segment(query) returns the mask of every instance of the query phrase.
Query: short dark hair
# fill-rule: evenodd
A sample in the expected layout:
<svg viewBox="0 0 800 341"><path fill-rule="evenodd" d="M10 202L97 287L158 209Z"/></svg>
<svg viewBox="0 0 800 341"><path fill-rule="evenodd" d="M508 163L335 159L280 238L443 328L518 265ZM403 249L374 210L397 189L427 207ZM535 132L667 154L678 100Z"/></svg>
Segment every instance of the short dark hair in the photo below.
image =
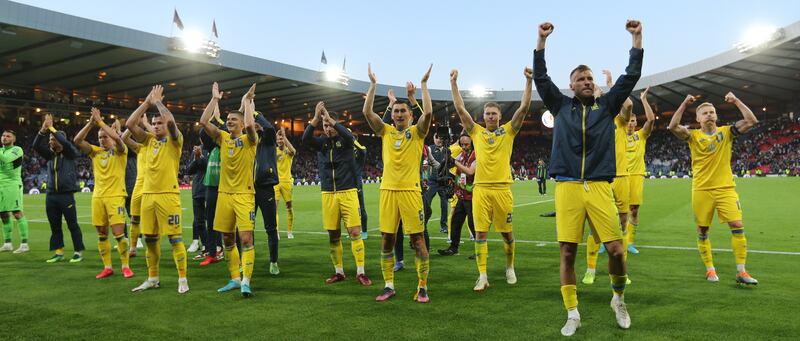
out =
<svg viewBox="0 0 800 341"><path fill-rule="evenodd" d="M2 132L6 133L7 132L15 136L16 137L17 135L15 131L10 129L7 129Z"/></svg>
<svg viewBox="0 0 800 341"><path fill-rule="evenodd" d="M406 105L409 110L412 110L412 105L407 101L398 99L393 105L398 105L398 104L402 105Z"/></svg>
<svg viewBox="0 0 800 341"><path fill-rule="evenodd" d="M586 65L582 64L580 65L579 65L570 72L570 79L575 73L579 72L588 71L593 71Z"/></svg>
<svg viewBox="0 0 800 341"><path fill-rule="evenodd" d="M493 102L488 102L484 104L484 110L491 107L492 107L499 109L497 110L502 112L502 107L496 102L491 101Z"/></svg>

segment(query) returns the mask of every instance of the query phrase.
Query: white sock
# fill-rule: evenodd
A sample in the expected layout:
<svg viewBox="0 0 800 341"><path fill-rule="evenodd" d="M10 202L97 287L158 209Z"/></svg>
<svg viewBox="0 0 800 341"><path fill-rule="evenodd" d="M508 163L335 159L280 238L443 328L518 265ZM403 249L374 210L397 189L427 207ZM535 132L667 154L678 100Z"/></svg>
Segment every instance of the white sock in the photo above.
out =
<svg viewBox="0 0 800 341"><path fill-rule="evenodd" d="M745 269L745 264L736 264L737 271L739 272L743 272L747 271Z"/></svg>
<svg viewBox="0 0 800 341"><path fill-rule="evenodd" d="M577 308L574 308L567 311L568 313L568 319L580 319L580 315Z"/></svg>
<svg viewBox="0 0 800 341"><path fill-rule="evenodd" d="M485 273L480 273L479 275L479 279L488 280L487 274Z"/></svg>
<svg viewBox="0 0 800 341"><path fill-rule="evenodd" d="M363 274L365 273L364 266L357 266L357 274Z"/></svg>
<svg viewBox="0 0 800 341"><path fill-rule="evenodd" d="M715 271L715 267L711 266L713 267L707 267L707 271ZM737 264L737 268L738 270L738 266Z"/></svg>
<svg viewBox="0 0 800 341"><path fill-rule="evenodd" d="M393 282L385 282L385 288L389 288L393 290L395 289L394 286Z"/></svg>
<svg viewBox="0 0 800 341"><path fill-rule="evenodd" d="M158 283L159 281L159 277L149 277L148 280L149 282L154 283Z"/></svg>
<svg viewBox="0 0 800 341"><path fill-rule="evenodd" d="M343 268L337 267L336 266L335 271L338 274L344 274Z"/></svg>
<svg viewBox="0 0 800 341"><path fill-rule="evenodd" d="M241 278L235 278L237 279L233 279L231 280L238 284L241 284L243 282Z"/></svg>
<svg viewBox="0 0 800 341"><path fill-rule="evenodd" d="M249 287L250 283L250 278L242 278L241 281L241 285L248 285Z"/></svg>
<svg viewBox="0 0 800 341"><path fill-rule="evenodd" d="M588 268L587 267L586 273L596 274L594 273L596 273L596 269Z"/></svg>

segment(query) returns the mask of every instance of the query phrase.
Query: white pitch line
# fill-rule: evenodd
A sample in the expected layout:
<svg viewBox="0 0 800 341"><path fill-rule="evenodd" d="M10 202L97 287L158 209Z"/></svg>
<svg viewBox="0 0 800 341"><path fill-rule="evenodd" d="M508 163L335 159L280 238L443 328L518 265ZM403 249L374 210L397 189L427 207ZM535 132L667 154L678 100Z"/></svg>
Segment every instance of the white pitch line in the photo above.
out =
<svg viewBox="0 0 800 341"><path fill-rule="evenodd" d="M555 200L553 199L547 199L549 200L538 201L526 203L515 205L512 207L521 207L525 206L534 205L542 203L551 202ZM428 220L430 221L440 221L441 219L441 217L437 218L432 218Z"/></svg>

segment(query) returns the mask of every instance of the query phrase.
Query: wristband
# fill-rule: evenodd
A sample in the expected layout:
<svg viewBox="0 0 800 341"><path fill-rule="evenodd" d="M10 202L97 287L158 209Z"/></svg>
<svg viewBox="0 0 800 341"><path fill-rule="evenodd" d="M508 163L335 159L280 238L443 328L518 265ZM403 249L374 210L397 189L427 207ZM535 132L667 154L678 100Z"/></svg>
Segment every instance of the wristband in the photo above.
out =
<svg viewBox="0 0 800 341"><path fill-rule="evenodd" d="M49 131L53 133L56 133L57 131L54 127L50 126L52 127L49 127Z"/></svg>

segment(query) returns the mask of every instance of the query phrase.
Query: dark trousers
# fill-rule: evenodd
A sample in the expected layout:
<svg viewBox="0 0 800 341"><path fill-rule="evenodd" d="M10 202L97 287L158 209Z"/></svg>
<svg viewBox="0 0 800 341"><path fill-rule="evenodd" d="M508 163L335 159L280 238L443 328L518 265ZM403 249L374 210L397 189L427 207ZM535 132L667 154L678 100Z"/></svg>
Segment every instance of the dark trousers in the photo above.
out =
<svg viewBox="0 0 800 341"><path fill-rule="evenodd" d="M275 264L278 260L278 254L279 244L277 231L276 210L275 194L273 185L269 185L267 186L259 186L255 188L255 193L256 213L260 208L265 225L265 228L268 239L268 243L270 262Z"/></svg>
<svg viewBox="0 0 800 341"><path fill-rule="evenodd" d="M358 194L359 206L361 217L361 226L362 232L366 232L368 228L367 225L368 221L367 216L367 212L365 206L364 199L363 188L359 188L358 190Z"/></svg>
<svg viewBox="0 0 800 341"><path fill-rule="evenodd" d="M451 244L450 249L459 250L462 229L464 221L468 219L468 227L474 236L475 234L474 222L472 212L472 204L471 200L465 200L459 199L454 210L451 222Z"/></svg>
<svg viewBox="0 0 800 341"><path fill-rule="evenodd" d="M62 228L62 215L66 221L73 244L74 251L83 251L85 248L82 238L82 233L78 223L74 198L73 193L46 193L46 210L49 223L51 229L50 250L55 250L64 247L63 233Z"/></svg>
<svg viewBox="0 0 800 341"><path fill-rule="evenodd" d="M216 248L222 246L221 235L213 229L214 225L215 213L218 195L218 187L206 186L206 193L205 218L207 230L207 235L205 244L205 248L208 255L214 257L217 255Z"/></svg>
<svg viewBox="0 0 800 341"><path fill-rule="evenodd" d="M538 184L538 189L540 194L546 194L546 180L544 179L539 179L537 180Z"/></svg>
<svg viewBox="0 0 800 341"><path fill-rule="evenodd" d="M440 186L434 182L431 182L431 185L424 194L423 204L425 205L425 226L432 215L431 205L432 206L434 197L438 194L440 201L440 208L441 212L440 223L440 231L447 231L447 226L449 210L447 192L446 188L444 186Z"/></svg>
<svg viewBox="0 0 800 341"><path fill-rule="evenodd" d="M193 239L195 240L199 239L205 246L207 237L206 216L206 204L204 196L199 198L192 198L193 206Z"/></svg>
<svg viewBox="0 0 800 341"><path fill-rule="evenodd" d="M125 199L125 207L129 218L131 218L131 205L132 199L133 187L128 188L126 186L126 190L128 194L126 198ZM129 232L128 226L126 220L126 225L124 230L124 234L126 238L130 236L128 234ZM134 244L136 241L133 241ZM135 248L135 244L134 245Z"/></svg>

